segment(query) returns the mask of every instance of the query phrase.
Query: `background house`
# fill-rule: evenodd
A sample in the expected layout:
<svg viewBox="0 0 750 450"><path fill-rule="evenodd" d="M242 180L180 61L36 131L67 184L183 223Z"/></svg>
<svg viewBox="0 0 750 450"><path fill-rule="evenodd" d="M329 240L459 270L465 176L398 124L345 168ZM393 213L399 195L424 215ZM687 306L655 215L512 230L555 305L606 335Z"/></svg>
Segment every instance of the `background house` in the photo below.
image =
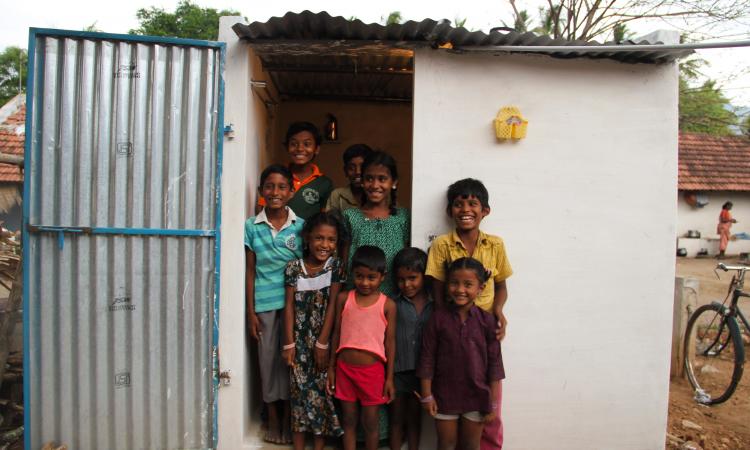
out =
<svg viewBox="0 0 750 450"><path fill-rule="evenodd" d="M23 184L23 174L21 169L18 165L4 164L0 163L0 221L4 221L3 226L13 231L21 230L22 214L22 209L21 205ZM25 94L19 94L0 108L0 153L14 155L23 156L24 152L26 100Z"/></svg>
<svg viewBox="0 0 750 450"><path fill-rule="evenodd" d="M718 253L718 236L716 228L722 205L729 200L733 203L732 215L738 222L732 226L732 234L744 232L750 233L750 139L743 136L715 136L697 133L681 132L679 139L679 168L678 183L679 195L678 200L677 247L686 249L689 256L695 256L704 248L712 257ZM739 239L730 242L727 253L734 254L750 251L750 240ZM700 234L700 238L687 238L688 230L697 230Z"/></svg>

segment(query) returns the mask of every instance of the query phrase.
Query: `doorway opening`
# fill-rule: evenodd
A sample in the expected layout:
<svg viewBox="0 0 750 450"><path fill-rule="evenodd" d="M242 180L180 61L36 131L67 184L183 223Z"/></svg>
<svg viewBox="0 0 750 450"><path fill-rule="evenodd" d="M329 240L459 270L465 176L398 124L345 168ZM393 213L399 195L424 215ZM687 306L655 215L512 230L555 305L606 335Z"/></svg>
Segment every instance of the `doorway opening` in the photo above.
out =
<svg viewBox="0 0 750 450"><path fill-rule="evenodd" d="M390 153L397 162L399 174L398 205L410 209L412 202L412 152L414 73L414 51L410 48L371 42L355 44L338 41L279 41L251 42L252 100L256 105L256 126L262 141L253 149L248 149L250 164L257 164L257 174L271 163L287 164L288 158L283 143L288 125L299 120L313 122L325 136L315 163L332 179L335 187L347 186L348 181L344 174L342 156L348 146L362 144ZM256 442L260 436L262 401L255 343L248 341L248 382L247 414L245 442ZM248 180L246 211L252 212L257 198L257 180ZM325 126L332 116L337 121L338 135L333 139L326 139Z"/></svg>

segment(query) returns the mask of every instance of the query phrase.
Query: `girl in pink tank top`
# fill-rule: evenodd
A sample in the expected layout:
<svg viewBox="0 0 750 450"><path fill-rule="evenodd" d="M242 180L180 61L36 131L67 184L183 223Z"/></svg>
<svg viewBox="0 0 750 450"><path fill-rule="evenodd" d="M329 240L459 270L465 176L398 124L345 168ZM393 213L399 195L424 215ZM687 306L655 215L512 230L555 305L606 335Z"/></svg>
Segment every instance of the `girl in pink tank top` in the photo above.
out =
<svg viewBox="0 0 750 450"><path fill-rule="evenodd" d="M358 248L352 258L352 279L355 289L338 295L336 307L332 354L326 389L341 401L344 433L343 442L344 450L356 450L356 431L360 407L363 428L365 432L365 449L376 450L379 437L378 413L380 405L391 402L396 393L393 380L395 351L396 303L380 292L379 287L385 276L386 259L382 250L373 246L363 246Z"/></svg>

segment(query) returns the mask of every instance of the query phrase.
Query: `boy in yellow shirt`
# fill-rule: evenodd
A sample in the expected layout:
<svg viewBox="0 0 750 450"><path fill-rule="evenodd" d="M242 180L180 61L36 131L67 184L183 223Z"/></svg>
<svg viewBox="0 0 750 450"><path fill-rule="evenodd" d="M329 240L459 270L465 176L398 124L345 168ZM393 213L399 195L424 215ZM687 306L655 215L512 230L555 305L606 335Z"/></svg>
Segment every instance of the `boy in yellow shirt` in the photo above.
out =
<svg viewBox="0 0 750 450"><path fill-rule="evenodd" d="M502 311L508 296L506 280L513 272L506 255L503 240L499 237L483 233L479 227L481 222L490 212L488 191L481 181L468 178L455 182L447 190L447 213L454 220L455 228L453 232L439 236L432 244L428 256L428 261L425 274L432 278L433 299L438 307L444 305L445 293L445 283L447 267L455 260L464 257L472 257L478 260L490 273L484 289L476 300L476 305L493 314L498 320L498 340L505 336L507 321ZM503 440L502 423L500 417L500 405L503 391L500 387L497 401L498 407L496 419L485 425L481 443L481 449L501 449Z"/></svg>

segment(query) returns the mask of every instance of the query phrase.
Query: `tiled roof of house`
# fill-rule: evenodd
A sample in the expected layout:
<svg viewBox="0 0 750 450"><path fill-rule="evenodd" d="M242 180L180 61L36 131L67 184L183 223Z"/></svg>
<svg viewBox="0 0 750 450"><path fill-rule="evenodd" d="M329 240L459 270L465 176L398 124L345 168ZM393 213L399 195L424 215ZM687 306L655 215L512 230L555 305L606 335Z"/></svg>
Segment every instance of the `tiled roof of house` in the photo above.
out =
<svg viewBox="0 0 750 450"><path fill-rule="evenodd" d="M15 112L10 115L0 125L0 153L23 156L24 154L25 131L24 127L25 123L25 105L21 105ZM23 174L20 168L16 165L4 164L0 164L0 182L12 182L23 183Z"/></svg>
<svg viewBox="0 0 750 450"><path fill-rule="evenodd" d="M750 138L739 136L732 136L722 137L696 133L681 132L679 138L678 190L708 191L750 191Z"/></svg>

